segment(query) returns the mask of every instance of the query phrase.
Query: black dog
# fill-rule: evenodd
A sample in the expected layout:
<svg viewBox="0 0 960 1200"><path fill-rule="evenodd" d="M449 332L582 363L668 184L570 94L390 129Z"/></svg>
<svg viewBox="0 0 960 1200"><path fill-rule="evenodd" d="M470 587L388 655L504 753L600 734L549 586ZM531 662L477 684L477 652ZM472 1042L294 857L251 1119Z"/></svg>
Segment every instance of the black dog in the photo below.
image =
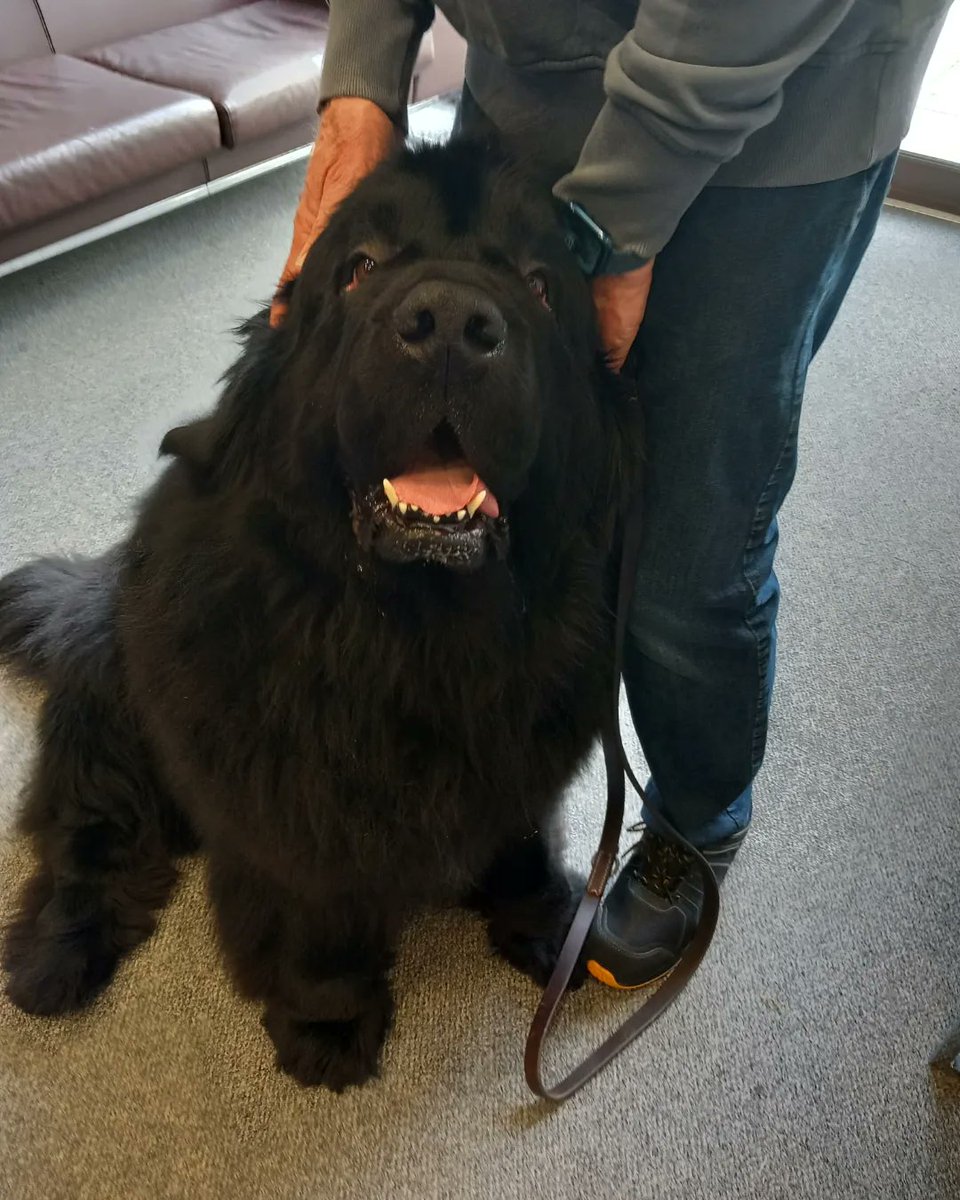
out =
<svg viewBox="0 0 960 1200"><path fill-rule="evenodd" d="M632 457L632 408L599 357L589 290L565 244L553 202L470 144L405 153L358 188L311 252L280 329L261 316L247 324L245 349L212 416L168 433L161 450L175 459L146 498L130 537L102 559L36 561L0 581L0 655L47 685L39 751L22 822L34 837L40 865L6 934L7 994L25 1011L50 1015L87 1005L110 978L120 958L147 936L176 876L172 858L199 841L208 856L210 887L224 952L240 990L265 1002L264 1020L281 1067L303 1082L341 1089L374 1074L393 1008L388 980L398 932L418 906L469 901L487 915L492 943L515 966L544 981L570 917L574 891L558 864L554 825L560 794L592 744L611 694L609 548Z"/></svg>

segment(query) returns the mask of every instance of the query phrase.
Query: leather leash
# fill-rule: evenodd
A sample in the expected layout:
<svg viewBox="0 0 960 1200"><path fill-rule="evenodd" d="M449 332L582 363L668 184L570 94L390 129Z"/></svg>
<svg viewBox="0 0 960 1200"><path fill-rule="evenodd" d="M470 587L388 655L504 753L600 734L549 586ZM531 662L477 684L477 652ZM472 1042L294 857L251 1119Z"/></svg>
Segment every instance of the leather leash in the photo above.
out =
<svg viewBox="0 0 960 1200"><path fill-rule="evenodd" d="M527 1083L536 1096L555 1101L564 1101L593 1077L646 1029L676 1000L698 968L712 940L719 913L719 890L711 868L701 854L650 804L629 763L622 741L619 718L619 698L628 617L639 560L641 536L641 497L638 489L629 507L624 527L619 571L614 650L614 674L611 704L602 733L607 789L607 803L602 831L586 888L532 1022L525 1047L524 1068ZM703 883L702 915L695 932L676 965L658 990L591 1054L556 1084L545 1084L542 1074L542 1049L576 967L617 857L625 804L625 776L647 807L653 829L677 843L692 856Z"/></svg>

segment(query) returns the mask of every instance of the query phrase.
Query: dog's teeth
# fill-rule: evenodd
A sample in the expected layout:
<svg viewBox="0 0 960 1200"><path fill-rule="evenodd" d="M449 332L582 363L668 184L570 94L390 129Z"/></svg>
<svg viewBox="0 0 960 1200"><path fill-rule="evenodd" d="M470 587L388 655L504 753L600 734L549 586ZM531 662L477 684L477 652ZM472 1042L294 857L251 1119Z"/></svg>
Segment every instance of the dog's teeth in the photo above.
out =
<svg viewBox="0 0 960 1200"><path fill-rule="evenodd" d="M472 518L483 503L487 495L486 490L482 490L468 503L466 510L467 514Z"/></svg>
<svg viewBox="0 0 960 1200"><path fill-rule="evenodd" d="M436 524L440 523L441 517L438 515L434 515L433 518L433 522Z"/></svg>
<svg viewBox="0 0 960 1200"><path fill-rule="evenodd" d="M408 506L406 502L401 501L399 504L399 511L401 515L405 515L408 510Z"/></svg>
<svg viewBox="0 0 960 1200"><path fill-rule="evenodd" d="M419 513L421 508L415 504L410 504L410 510L415 513Z"/></svg>
<svg viewBox="0 0 960 1200"><path fill-rule="evenodd" d="M399 503L399 498L395 488L389 480L385 478L382 485L385 494L392 508L396 508Z"/></svg>
<svg viewBox="0 0 960 1200"><path fill-rule="evenodd" d="M458 521L463 521L466 517L467 513L466 509L462 509L457 512L457 517Z"/></svg>

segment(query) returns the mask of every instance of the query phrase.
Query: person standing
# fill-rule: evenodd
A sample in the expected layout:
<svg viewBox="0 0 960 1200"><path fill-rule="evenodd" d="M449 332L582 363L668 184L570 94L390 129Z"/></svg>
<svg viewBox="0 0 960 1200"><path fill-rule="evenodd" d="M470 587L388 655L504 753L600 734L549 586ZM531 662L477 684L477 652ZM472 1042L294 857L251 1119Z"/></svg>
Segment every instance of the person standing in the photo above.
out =
<svg viewBox="0 0 960 1200"><path fill-rule="evenodd" d="M752 787L764 757L776 658L778 512L794 479L804 381L871 239L924 73L949 4L943 0L555 0L437 0L469 46L458 125L468 134L494 133L507 152L548 183L563 203L593 289L602 341L616 370L631 356L646 414L645 528L623 674L632 718L651 772L648 796L724 878L752 819ZM332 0L321 90L321 120L281 284L294 278L329 213L402 137L415 54L435 12L431 0ZM697 925L703 896L691 861L677 846L647 829L626 858L598 913L587 947L590 970L602 981L619 987L643 987L672 969ZM278 291L273 320L282 320L284 304Z"/></svg>

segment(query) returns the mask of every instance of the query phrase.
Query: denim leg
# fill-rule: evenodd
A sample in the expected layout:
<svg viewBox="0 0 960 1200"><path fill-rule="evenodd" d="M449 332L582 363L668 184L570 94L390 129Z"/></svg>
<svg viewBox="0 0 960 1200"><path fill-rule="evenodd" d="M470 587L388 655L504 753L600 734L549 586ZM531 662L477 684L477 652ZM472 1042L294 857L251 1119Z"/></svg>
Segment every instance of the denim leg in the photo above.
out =
<svg viewBox="0 0 960 1200"><path fill-rule="evenodd" d="M701 845L717 841L750 821L752 782L763 760L776 657L776 616L781 592L773 566L778 538L777 513L794 479L802 397L808 365L830 327L874 230L894 165L893 157L862 173L829 183L788 188L709 188L701 194L658 259L647 313L634 350L646 421L645 528L623 675L632 716L653 777L651 797L680 829Z"/></svg>

